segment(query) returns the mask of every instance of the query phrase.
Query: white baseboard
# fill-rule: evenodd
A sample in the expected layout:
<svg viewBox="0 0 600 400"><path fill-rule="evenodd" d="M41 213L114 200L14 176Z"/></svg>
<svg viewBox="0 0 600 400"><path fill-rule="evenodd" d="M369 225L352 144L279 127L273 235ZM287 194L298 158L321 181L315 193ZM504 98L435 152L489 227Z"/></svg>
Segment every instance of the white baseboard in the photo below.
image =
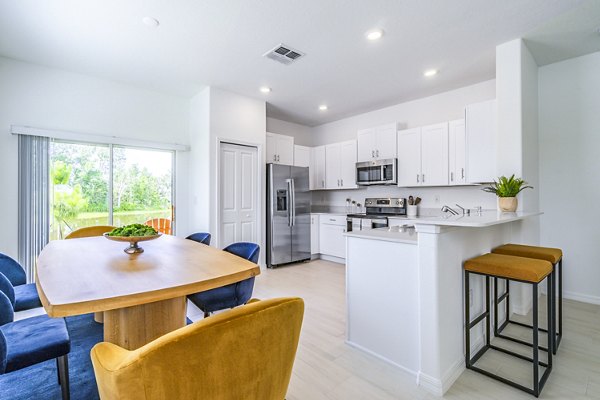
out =
<svg viewBox="0 0 600 400"><path fill-rule="evenodd" d="M600 305L600 296L595 296L583 294L575 292L568 291L564 291L563 294L563 298L576 301L587 303L591 304Z"/></svg>
<svg viewBox="0 0 600 400"><path fill-rule="evenodd" d="M413 376L417 376L417 372L409 369L397 363L370 350L348 340L345 340L345 343L350 346L368 354L381 360L396 367Z"/></svg>
<svg viewBox="0 0 600 400"><path fill-rule="evenodd" d="M343 258L321 254L319 256L320 259L324 260L341 264L345 265L345 259Z"/></svg>
<svg viewBox="0 0 600 400"><path fill-rule="evenodd" d="M446 372L441 379L434 378L422 372L417 373L417 385L423 388L436 396L443 396L465 370L465 363L462 359L456 361Z"/></svg>

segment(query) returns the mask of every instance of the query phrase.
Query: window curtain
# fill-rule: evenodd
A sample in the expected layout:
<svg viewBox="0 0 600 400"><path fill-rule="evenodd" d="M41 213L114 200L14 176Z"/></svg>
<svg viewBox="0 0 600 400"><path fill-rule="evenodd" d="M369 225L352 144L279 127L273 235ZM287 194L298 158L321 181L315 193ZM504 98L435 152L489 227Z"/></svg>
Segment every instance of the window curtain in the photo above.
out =
<svg viewBox="0 0 600 400"><path fill-rule="evenodd" d="M49 138L45 137L25 135L19 135L18 143L19 159L18 173L19 177L18 212L18 253L19 261L25 270L28 282L33 282L35 277L35 269L37 257L49 240L50 223L49 196Z"/></svg>

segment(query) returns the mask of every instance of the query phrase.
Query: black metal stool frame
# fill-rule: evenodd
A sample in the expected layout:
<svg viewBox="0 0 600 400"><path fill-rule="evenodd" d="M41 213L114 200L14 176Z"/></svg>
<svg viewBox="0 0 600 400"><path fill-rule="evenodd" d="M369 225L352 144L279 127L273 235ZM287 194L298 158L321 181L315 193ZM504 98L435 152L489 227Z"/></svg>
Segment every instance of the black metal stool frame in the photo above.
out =
<svg viewBox="0 0 600 400"><path fill-rule="evenodd" d="M511 280L532 285L533 297L533 331L532 358L514 352L491 344L490 325L490 279L495 276L464 270L465 306L465 360L466 368L477 372L538 397L546 382L552 369L552 352L545 350L548 355L547 364L539 360L539 353L542 349L539 345L538 304L538 284L514 279ZM533 388L527 387L475 366L478 360L489 348L518 358L533 363ZM486 308L484 312L471 321L470 316L469 292L470 288L469 278L471 273L485 277L486 295ZM484 319L486 320L486 339L485 344L472 358L470 346L470 330ZM548 294L547 298L548 306L547 313L550 324L554 323L552 309L552 290L553 278L551 273L547 278ZM553 349L553 335L546 331L548 336L548 347ZM539 366L547 368L539 378Z"/></svg>
<svg viewBox="0 0 600 400"><path fill-rule="evenodd" d="M506 284L506 288L504 293L498 296L498 280L503 278L494 277L494 336L532 347L531 343L504 335L502 333L506 326L510 323L527 328L533 329L532 325L510 320L509 300L510 296L509 284L509 280L505 278ZM553 274L552 297L555 299L557 298L556 281L558 281L558 314L556 308L556 300L552 301L552 313L555 319L553 325L547 325L553 327L555 336L553 348L553 354L556 355L562 336L562 303L563 299L562 292L562 257L553 267L552 276ZM506 301L505 306L506 318L502 325L498 326L498 307L502 301ZM547 329L539 328L540 331L547 332ZM542 350L547 351L545 347L541 347ZM558 330L556 325L558 322Z"/></svg>

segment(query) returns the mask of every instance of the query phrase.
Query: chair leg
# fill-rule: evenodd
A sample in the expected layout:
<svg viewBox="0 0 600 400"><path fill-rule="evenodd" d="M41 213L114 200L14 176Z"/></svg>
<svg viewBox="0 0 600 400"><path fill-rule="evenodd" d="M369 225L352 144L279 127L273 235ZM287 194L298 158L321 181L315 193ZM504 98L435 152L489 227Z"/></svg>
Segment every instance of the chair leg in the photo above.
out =
<svg viewBox="0 0 600 400"><path fill-rule="evenodd" d="M204 311L204 318L208 318L211 314L210 312L206 311Z"/></svg>
<svg viewBox="0 0 600 400"><path fill-rule="evenodd" d="M68 354L63 356L57 358L58 373L61 384L62 400L70 400L69 380L68 359Z"/></svg>
<svg viewBox="0 0 600 400"><path fill-rule="evenodd" d="M61 385L60 368L59 360L60 359L56 358L57 377L58 384Z"/></svg>

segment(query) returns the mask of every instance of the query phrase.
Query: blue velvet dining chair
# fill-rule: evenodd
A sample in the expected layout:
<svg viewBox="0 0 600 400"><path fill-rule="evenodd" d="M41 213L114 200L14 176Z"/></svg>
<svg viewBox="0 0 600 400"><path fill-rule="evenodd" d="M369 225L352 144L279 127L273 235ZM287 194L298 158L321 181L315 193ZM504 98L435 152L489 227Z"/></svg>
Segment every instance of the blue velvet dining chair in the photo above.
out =
<svg viewBox="0 0 600 400"><path fill-rule="evenodd" d="M31 366L52 359L57 359L58 381L61 387L62 399L68 400L70 396L68 365L68 354L70 350L70 338L64 318L51 318L45 315L14 321L14 306L15 301L11 283L4 275L0 274L0 374L5 374Z"/></svg>
<svg viewBox="0 0 600 400"><path fill-rule="evenodd" d="M21 311L43 306L42 305L34 283L26 284L26 276L25 272L19 263L10 257L1 253L0 254L0 271L11 283L14 289L14 295L16 300L14 306L14 311Z"/></svg>
<svg viewBox="0 0 600 400"><path fill-rule="evenodd" d="M211 233L200 232L199 233L195 233L188 236L186 238L206 245L210 245L211 237Z"/></svg>
<svg viewBox="0 0 600 400"><path fill-rule="evenodd" d="M248 302L252 295L255 278L253 277L242 281L217 288L193 294L188 296L189 300L204 312L204 317L208 317L213 312L242 305ZM253 243L243 242L238 242L228 246L223 250L225 251L257 264L260 251L259 245Z"/></svg>

